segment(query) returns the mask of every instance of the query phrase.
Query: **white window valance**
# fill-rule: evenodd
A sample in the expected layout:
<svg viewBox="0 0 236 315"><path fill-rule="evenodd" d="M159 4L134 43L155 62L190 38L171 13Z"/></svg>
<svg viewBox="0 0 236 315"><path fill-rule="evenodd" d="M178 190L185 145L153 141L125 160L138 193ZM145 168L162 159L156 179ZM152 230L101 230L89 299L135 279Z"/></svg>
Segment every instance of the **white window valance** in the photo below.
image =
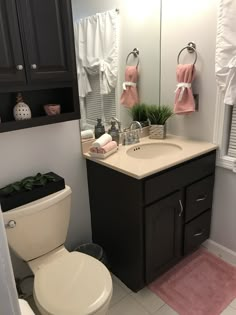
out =
<svg viewBox="0 0 236 315"><path fill-rule="evenodd" d="M79 92L79 97L85 97L91 90L91 86L88 77L88 73L91 75L99 73L100 83L100 90L101 94L109 94L116 85L118 72L118 47L117 43L118 21L118 16L116 10L113 10L102 13L98 13L95 15L84 18L74 22L75 39L76 53L77 69Z"/></svg>

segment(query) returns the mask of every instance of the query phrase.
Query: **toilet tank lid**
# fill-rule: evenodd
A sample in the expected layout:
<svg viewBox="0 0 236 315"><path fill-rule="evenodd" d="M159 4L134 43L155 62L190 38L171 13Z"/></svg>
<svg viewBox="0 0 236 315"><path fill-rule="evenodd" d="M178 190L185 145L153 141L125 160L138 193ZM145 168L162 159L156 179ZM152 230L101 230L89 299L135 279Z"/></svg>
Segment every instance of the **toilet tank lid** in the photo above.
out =
<svg viewBox="0 0 236 315"><path fill-rule="evenodd" d="M9 211L3 213L4 217L10 216L14 215L14 219L15 218L25 215L26 211L29 216L32 213L43 210L59 202L69 196L72 192L70 187L66 185L64 189L52 194L21 206L13 209Z"/></svg>

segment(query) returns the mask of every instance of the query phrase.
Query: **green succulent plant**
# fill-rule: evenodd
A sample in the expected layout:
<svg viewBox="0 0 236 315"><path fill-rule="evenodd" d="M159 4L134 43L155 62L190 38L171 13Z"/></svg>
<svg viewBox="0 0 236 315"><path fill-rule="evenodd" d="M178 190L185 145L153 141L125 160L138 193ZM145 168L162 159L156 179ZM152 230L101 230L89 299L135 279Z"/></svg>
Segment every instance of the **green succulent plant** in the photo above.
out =
<svg viewBox="0 0 236 315"><path fill-rule="evenodd" d="M10 195L15 192L25 191L29 191L38 186L44 186L49 182L53 182L57 180L51 175L49 174L44 174L38 173L37 175L24 178L23 180L15 182L0 189L0 195L5 197Z"/></svg>
<svg viewBox="0 0 236 315"><path fill-rule="evenodd" d="M155 105L151 105L147 107L147 116L152 126L153 125L164 125L169 118L173 115L173 111L171 107L167 105L159 105L161 106Z"/></svg>
<svg viewBox="0 0 236 315"><path fill-rule="evenodd" d="M142 122L147 121L148 118L147 113L147 107L148 107L145 103L141 103L133 106L130 110L130 114L132 118L133 121L137 121Z"/></svg>

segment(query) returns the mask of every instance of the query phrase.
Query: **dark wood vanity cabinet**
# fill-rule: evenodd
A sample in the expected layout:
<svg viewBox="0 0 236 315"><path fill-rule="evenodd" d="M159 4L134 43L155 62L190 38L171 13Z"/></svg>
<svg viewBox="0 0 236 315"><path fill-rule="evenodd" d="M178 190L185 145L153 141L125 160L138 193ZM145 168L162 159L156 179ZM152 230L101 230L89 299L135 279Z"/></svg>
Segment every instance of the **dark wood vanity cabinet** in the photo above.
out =
<svg viewBox="0 0 236 315"><path fill-rule="evenodd" d="M178 191L144 208L145 218L145 239L144 243L146 250L146 257L145 261L146 269L146 282L149 283L158 276L179 260L182 255L182 217L183 213L182 196L181 192Z"/></svg>
<svg viewBox="0 0 236 315"><path fill-rule="evenodd" d="M46 1L30 0L0 0L0 104L0 116L1 120L0 127L0 132L13 130L47 124L76 119L80 118L79 102L77 81L73 26L71 0L50 0ZM16 96L18 92L22 93L24 101L29 105L32 113L32 119L25 121L14 121L13 112L13 108L16 102ZM46 116L43 106L47 104L61 104L61 114L53 117Z"/></svg>
<svg viewBox="0 0 236 315"><path fill-rule="evenodd" d="M190 253L209 237L210 229L215 166L215 151L208 153L148 177L139 180L114 170L90 160L87 160L87 167L89 190L91 212L93 241L103 246L108 258L112 272L116 275L133 291L138 291L174 265L186 255Z"/></svg>

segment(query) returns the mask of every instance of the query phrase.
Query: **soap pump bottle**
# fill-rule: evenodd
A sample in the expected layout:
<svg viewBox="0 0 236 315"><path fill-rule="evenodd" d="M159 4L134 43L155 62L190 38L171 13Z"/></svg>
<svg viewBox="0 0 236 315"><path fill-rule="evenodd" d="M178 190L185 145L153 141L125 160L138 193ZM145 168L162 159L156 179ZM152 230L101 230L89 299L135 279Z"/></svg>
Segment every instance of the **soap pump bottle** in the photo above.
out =
<svg viewBox="0 0 236 315"><path fill-rule="evenodd" d="M119 146L119 140L120 136L119 135L119 131L117 127L116 129L116 122L115 120L111 120L111 127L108 131L108 134L110 134L112 138L113 141L116 141L118 146Z"/></svg>
<svg viewBox="0 0 236 315"><path fill-rule="evenodd" d="M102 121L101 119L97 119L97 125L95 127L95 133L94 131L95 135L95 139L97 139L104 134L105 134L105 128L101 121Z"/></svg>

